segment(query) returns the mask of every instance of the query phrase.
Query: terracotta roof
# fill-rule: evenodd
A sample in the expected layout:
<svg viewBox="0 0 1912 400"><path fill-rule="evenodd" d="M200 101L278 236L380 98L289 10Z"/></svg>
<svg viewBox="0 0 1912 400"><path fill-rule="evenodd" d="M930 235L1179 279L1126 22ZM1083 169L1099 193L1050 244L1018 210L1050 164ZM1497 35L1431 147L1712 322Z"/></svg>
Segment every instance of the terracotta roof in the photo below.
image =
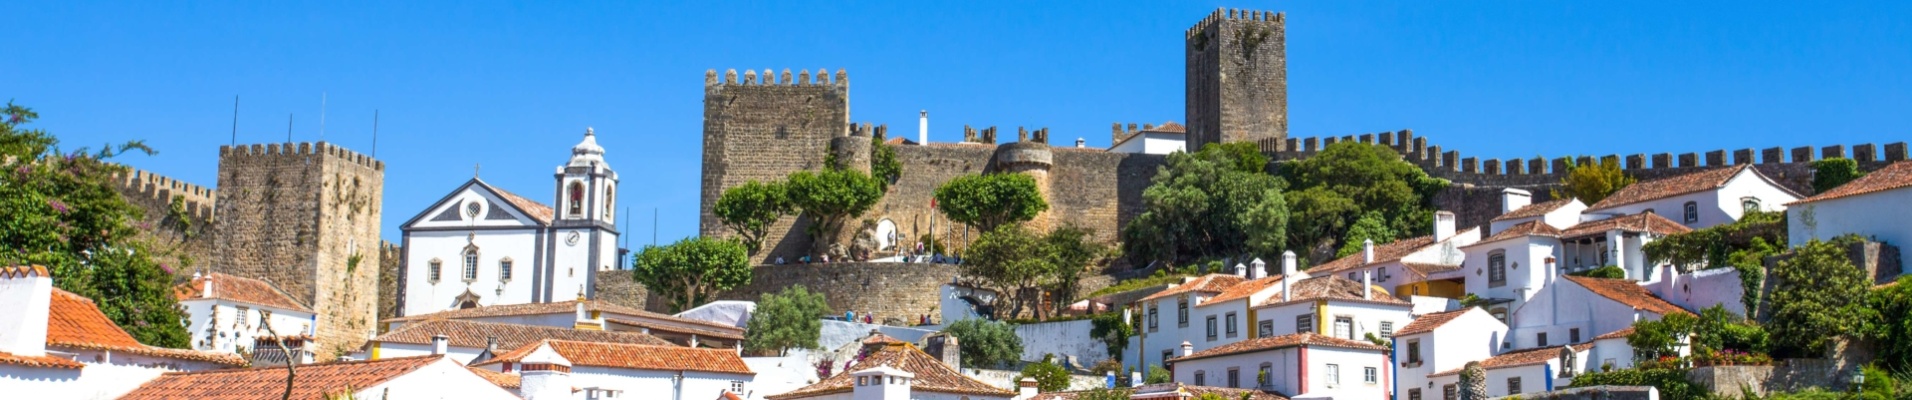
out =
<svg viewBox="0 0 1912 400"><path fill-rule="evenodd" d="M247 362L235 354L164 348L145 345L140 343L106 317L90 299L60 289L54 288L50 297L46 345L93 350L110 350L148 356L214 363L231 366L245 366Z"/></svg>
<svg viewBox="0 0 1912 400"><path fill-rule="evenodd" d="M1574 198L1567 198L1538 203L1531 204L1496 217L1489 221L1499 221L1533 217L1537 217L1556 210L1574 201Z"/></svg>
<svg viewBox="0 0 1912 400"><path fill-rule="evenodd" d="M1716 189L1722 187L1738 173L1749 168L1749 163L1736 166L1717 168L1648 181L1638 182L1623 188L1589 207L1589 210L1598 210L1686 194ZM1785 189L1783 185L1772 185L1790 193L1790 189ZM1756 169L1752 172L1764 179L1764 175L1758 173Z"/></svg>
<svg viewBox="0 0 1912 400"><path fill-rule="evenodd" d="M1634 328L1631 326L1610 332L1594 337L1594 340L1598 340L1622 338L1622 339L1634 333Z"/></svg>
<svg viewBox="0 0 1912 400"><path fill-rule="evenodd" d="M479 181L498 195L504 200L525 213L528 216L544 224L549 224L553 221L555 214L555 210L549 206L544 204L515 194L505 190Z"/></svg>
<svg viewBox="0 0 1912 400"><path fill-rule="evenodd" d="M1542 364L1558 358L1561 349L1568 346L1564 345L1518 350L1494 356L1481 361L1483 369L1493 369ZM1451 375L1460 373L1462 369L1458 368L1429 375L1430 377ZM1590 343L1571 345L1575 352L1584 351L1591 347Z"/></svg>
<svg viewBox="0 0 1912 400"><path fill-rule="evenodd" d="M1471 307L1465 307L1459 310L1440 312L1421 315L1404 327L1394 332L1395 337L1430 332L1463 315L1467 312L1476 308Z"/></svg>
<svg viewBox="0 0 1912 400"><path fill-rule="evenodd" d="M1173 133L1186 133L1186 128L1182 125L1174 121L1170 121L1141 131L1144 132Z"/></svg>
<svg viewBox="0 0 1912 400"><path fill-rule="evenodd" d="M861 343L865 345L882 344L886 345L891 344L906 344L910 343L878 332L873 331L871 335L862 340Z"/></svg>
<svg viewBox="0 0 1912 400"><path fill-rule="evenodd" d="M313 311L295 300L275 286L262 280L241 277L220 273L210 273L175 286L174 291L176 299L182 301L205 297L206 284L212 284L212 298L227 300L309 313Z"/></svg>
<svg viewBox="0 0 1912 400"><path fill-rule="evenodd" d="M1562 231L1538 220L1521 223L1495 233L1489 237L1464 247L1472 247L1500 241L1531 236L1559 237Z"/></svg>
<svg viewBox="0 0 1912 400"><path fill-rule="evenodd" d="M466 367L473 373L500 387L510 389L521 388L521 379L520 375L504 373L476 367Z"/></svg>
<svg viewBox="0 0 1912 400"><path fill-rule="evenodd" d="M1335 275L1324 275L1301 280L1290 285L1294 292L1286 302L1279 295L1270 297L1256 307L1322 299L1328 299L1387 304L1405 305L1410 303L1394 298L1386 289L1374 287L1369 298L1363 298L1363 289L1361 283Z"/></svg>
<svg viewBox="0 0 1912 400"><path fill-rule="evenodd" d="M902 145L914 145L918 144L916 141L908 139L904 137L899 136L888 139L882 143L893 146Z"/></svg>
<svg viewBox="0 0 1912 400"><path fill-rule="evenodd" d="M1243 277L1225 274L1210 274L1193 278L1183 283L1141 299L1137 302L1146 302L1193 292L1220 293L1231 287L1244 281Z"/></svg>
<svg viewBox="0 0 1912 400"><path fill-rule="evenodd" d="M1679 313L1691 314L1691 313L1654 295L1649 291L1632 280L1596 278L1580 276L1566 275L1565 278L1574 282L1594 293L1629 306L1637 310L1642 310L1664 315Z"/></svg>
<svg viewBox="0 0 1912 400"><path fill-rule="evenodd" d="M1370 342L1337 338L1310 332L1269 337L1253 338L1207 349L1188 355L1173 358L1169 360L1175 362L1208 358L1307 345L1347 348L1352 349L1386 351L1387 347L1376 345Z"/></svg>
<svg viewBox="0 0 1912 400"><path fill-rule="evenodd" d="M1572 238L1593 235L1601 235L1610 230L1620 230L1634 232L1647 232L1663 235L1691 232L1691 228L1654 213L1646 213L1641 213L1593 221L1581 222L1562 231L1559 236L1563 238Z"/></svg>
<svg viewBox="0 0 1912 400"><path fill-rule="evenodd" d="M488 338L495 337L499 340L499 351L515 349L547 339L674 346L671 342L643 333L582 330L543 326L456 320L428 320L405 325L397 330L375 337L373 341L395 343L430 344L433 336L441 334L448 336L450 346L473 348L485 348L488 343Z"/></svg>
<svg viewBox="0 0 1912 400"><path fill-rule="evenodd" d="M764 397L770 400L783 400L839 393L847 393L853 390L855 380L851 373L881 366L885 366L914 374L912 391L963 395L1013 397L1015 392L992 386L965 375L909 344L891 344L875 349L860 362L814 384L789 392Z"/></svg>
<svg viewBox="0 0 1912 400"><path fill-rule="evenodd" d="M232 369L183 373L166 373L123 396L120 400L165 399L222 400L263 400L280 398L286 385L285 367L271 368ZM420 356L374 360L301 365L297 367L291 398L304 399L316 399L351 388L369 388L444 359L444 356Z"/></svg>
<svg viewBox="0 0 1912 400"><path fill-rule="evenodd" d="M27 366L28 367L78 369L82 368L84 364L65 358L51 355L33 356L26 356L13 354L4 352L0 352L0 364L11 364Z"/></svg>
<svg viewBox="0 0 1912 400"><path fill-rule="evenodd" d="M575 312L578 299L558 302L544 303L530 303L484 306L467 309L457 309L425 314L387 319L383 322L403 322L436 319L459 319L542 314L571 314ZM620 305L602 300L583 300L589 309L610 313L646 317L701 326L718 331L740 333L744 330L734 326L673 316ZM652 324L653 328L666 329Z"/></svg>
<svg viewBox="0 0 1912 400"><path fill-rule="evenodd" d="M518 362L541 346L548 346L576 366L589 366L613 368L652 370L691 371L754 375L734 349L705 349L676 346L586 342L562 340L545 340L523 346L492 359L475 365L481 366L504 362Z"/></svg>
<svg viewBox="0 0 1912 400"><path fill-rule="evenodd" d="M1371 263L1364 263L1365 255L1362 251L1307 269L1311 275L1339 273L1369 265L1397 261L1418 250L1434 244L1433 236L1429 235L1375 245L1375 261Z"/></svg>
<svg viewBox="0 0 1912 400"><path fill-rule="evenodd" d="M1193 398L1208 394L1214 394L1229 400L1243 399L1242 394L1247 394L1249 400L1288 400L1288 398L1277 393L1252 389L1247 389L1184 385L1180 383L1164 383L1131 388L1117 388L1110 390L1125 397L1132 395L1136 398L1152 399L1157 397L1166 398ZM1075 400L1088 391L1043 392L1029 400Z"/></svg>
<svg viewBox="0 0 1912 400"><path fill-rule="evenodd" d="M1912 161L1899 161L1827 191L1807 198L1790 203L1787 205L1800 204L1867 194L1912 186Z"/></svg>
<svg viewBox="0 0 1912 400"><path fill-rule="evenodd" d="M27 266L8 266L0 267L0 278L10 278L34 276L46 277L51 278L50 274L44 266L36 265L29 265Z"/></svg>
<svg viewBox="0 0 1912 400"><path fill-rule="evenodd" d="M1277 275L1259 279L1249 280L1231 286L1201 305L1218 304L1231 300L1239 299L1248 297L1253 294L1277 285L1282 281L1283 276Z"/></svg>
<svg viewBox="0 0 1912 400"><path fill-rule="evenodd" d="M744 398L734 393L727 391L725 391L719 394L718 400L744 400Z"/></svg>
<svg viewBox="0 0 1912 400"><path fill-rule="evenodd" d="M705 337L736 340L742 340L746 337L739 331L728 331L690 327L675 326L624 319L607 318L606 322L617 324L650 329L654 331L662 331L689 334L694 334ZM703 322L705 321L685 320L692 322Z"/></svg>
<svg viewBox="0 0 1912 400"><path fill-rule="evenodd" d="M1439 272L1457 270L1462 267L1459 265L1446 265L1423 263L1414 263L1404 262L1402 265L1422 275L1427 275Z"/></svg>

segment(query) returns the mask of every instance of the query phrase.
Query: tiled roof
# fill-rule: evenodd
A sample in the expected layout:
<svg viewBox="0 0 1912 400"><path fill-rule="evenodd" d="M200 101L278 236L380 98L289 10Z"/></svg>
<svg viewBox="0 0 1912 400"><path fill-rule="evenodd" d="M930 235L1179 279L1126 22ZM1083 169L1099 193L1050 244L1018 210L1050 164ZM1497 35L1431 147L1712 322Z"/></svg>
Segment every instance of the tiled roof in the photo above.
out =
<svg viewBox="0 0 1912 400"><path fill-rule="evenodd" d="M1394 332L1395 337L1430 332L1463 315L1467 312L1474 309L1473 307L1465 307L1459 310L1425 314L1420 316L1404 327L1399 330Z"/></svg>
<svg viewBox="0 0 1912 400"><path fill-rule="evenodd" d="M1531 236L1538 236L1559 237L1562 231L1539 220L1525 222L1509 227L1467 247L1477 246L1500 241Z"/></svg>
<svg viewBox="0 0 1912 400"><path fill-rule="evenodd" d="M1899 161L1854 180L1817 195L1790 203L1788 205L1814 202L1866 194L1912 186L1912 161Z"/></svg>
<svg viewBox="0 0 1912 400"><path fill-rule="evenodd" d="M547 303L530 303L484 306L466 309L458 309L426 314L386 319L384 322L400 322L436 319L459 319L525 315L552 314L570 314L575 312L578 300ZM638 309L600 300L583 300L589 309L610 313L645 317L702 326L720 332L729 332L740 335L743 329L733 326L684 318ZM650 327L661 329L674 329L654 325Z"/></svg>
<svg viewBox="0 0 1912 400"><path fill-rule="evenodd" d="M1209 394L1214 394L1229 400L1243 399L1245 393L1248 400L1289 400L1289 398L1273 392L1250 389L1229 388L1185 385L1180 383L1164 383L1143 386L1135 388L1116 388L1111 391L1127 397L1132 394L1137 398L1171 398L1175 399L1194 398ZM1087 391L1042 392L1029 400L1076 400Z"/></svg>
<svg viewBox="0 0 1912 400"><path fill-rule="evenodd" d="M1743 164L1736 166L1717 168L1648 181L1638 182L1627 186L1590 206L1588 210L1598 210L1720 188L1739 172L1751 166Z"/></svg>
<svg viewBox="0 0 1912 400"><path fill-rule="evenodd" d="M485 186L494 192L507 202L526 213L526 215L544 224L549 224L553 221L555 214L555 210L549 206L544 204L515 194L500 188L487 184Z"/></svg>
<svg viewBox="0 0 1912 400"><path fill-rule="evenodd" d="M502 388L513 389L521 387L521 379L520 375L498 372L482 368L472 367L466 367L473 373Z"/></svg>
<svg viewBox="0 0 1912 400"><path fill-rule="evenodd" d="M1423 263L1417 263L1405 262L1401 265L1422 275L1427 275L1439 272L1457 270L1462 267L1459 265L1446 265Z"/></svg>
<svg viewBox="0 0 1912 400"><path fill-rule="evenodd" d="M1015 392L992 386L967 376L909 344L891 344L875 349L860 362L814 384L789 392L764 397L770 400L779 400L800 398L830 394L852 392L855 380L851 373L881 366L885 366L914 374L912 391L963 395L1008 397L1015 396Z"/></svg>
<svg viewBox="0 0 1912 400"><path fill-rule="evenodd" d="M269 368L230 369L184 373L166 373L123 396L121 400L167 399L218 400L256 400L279 399L284 393L287 374L284 367ZM318 399L327 394L335 394L345 390L369 388L444 359L444 356L419 356L374 360L301 365L297 367L291 397L298 399Z"/></svg>
<svg viewBox="0 0 1912 400"><path fill-rule="evenodd" d="M45 267L38 265L31 265L27 266L8 266L0 267L0 278L9 278L35 276L48 277L52 277Z"/></svg>
<svg viewBox="0 0 1912 400"><path fill-rule="evenodd" d="M1601 235L1610 230L1620 230L1632 232L1648 232L1656 234L1666 235L1689 232L1693 229L1654 213L1641 212L1637 214L1615 217L1601 220L1582 222L1564 230L1559 236L1563 238L1572 238L1593 235Z"/></svg>
<svg viewBox="0 0 1912 400"><path fill-rule="evenodd" d="M1568 346L1564 345L1518 350L1494 356L1481 361L1483 369L1494 369L1541 364L1546 363L1559 357L1561 349ZM1462 369L1458 368L1433 374L1429 377L1451 375L1460 373ZM1585 351L1591 347L1590 343L1571 345L1574 351Z"/></svg>
<svg viewBox="0 0 1912 400"><path fill-rule="evenodd" d="M1137 302L1143 302L1166 298L1192 292L1220 293L1246 279L1241 276L1223 274L1209 274L1200 277L1196 277L1186 282L1144 298Z"/></svg>
<svg viewBox="0 0 1912 400"><path fill-rule="evenodd" d="M1269 337L1253 338L1199 351L1187 356L1176 357L1169 360L1176 362L1200 359L1305 345L1335 347L1362 350L1387 351L1387 347L1376 345L1371 342L1337 338L1310 332Z"/></svg>
<svg viewBox="0 0 1912 400"><path fill-rule="evenodd" d="M1244 281L1229 287L1207 301L1202 305L1213 304L1219 304L1226 301L1244 298L1248 297L1255 293L1277 285L1282 281L1283 276L1277 275L1264 278Z"/></svg>
<svg viewBox="0 0 1912 400"><path fill-rule="evenodd" d="M1392 296L1387 290L1377 287L1372 290L1369 298L1363 298L1362 283L1334 275L1324 275L1301 280L1290 285L1294 292L1286 302L1278 295L1270 297L1257 306L1263 306L1321 299L1327 299L1402 305L1410 304Z"/></svg>
<svg viewBox="0 0 1912 400"><path fill-rule="evenodd" d="M41 368L55 368L78 369L82 368L83 364L72 360L61 357L49 355L37 356L39 357L18 355L4 352L0 352L0 364L10 364Z"/></svg>
<svg viewBox="0 0 1912 400"><path fill-rule="evenodd" d="M606 318L607 322L617 324L650 329L654 331L660 331L689 334L694 334L704 337L737 340L742 340L746 337L739 331L732 331L676 326L625 319ZM684 320L692 322L705 322L693 320Z"/></svg>
<svg viewBox="0 0 1912 400"><path fill-rule="evenodd" d="M881 344L885 345L892 344L908 344L909 342L901 340L874 330L873 330L871 335L861 340L861 343L865 345Z"/></svg>
<svg viewBox="0 0 1912 400"><path fill-rule="evenodd" d="M717 400L744 400L744 398L734 393L727 391L723 391L719 396Z"/></svg>
<svg viewBox="0 0 1912 400"><path fill-rule="evenodd" d="M1146 132L1175 133L1186 133L1186 128L1182 125L1174 121L1170 121L1141 131Z"/></svg>
<svg viewBox="0 0 1912 400"><path fill-rule="evenodd" d="M587 342L560 340L544 340L539 342L523 346L477 365L481 366L503 362L518 362L542 346L548 346L576 366L589 366L613 368L652 370L691 371L754 375L734 349L705 349L674 346Z"/></svg>
<svg viewBox="0 0 1912 400"><path fill-rule="evenodd" d="M1531 204L1496 217L1490 220L1495 222L1500 221L1541 216L1545 214L1556 210L1576 200L1570 197L1567 198L1538 203Z"/></svg>
<svg viewBox="0 0 1912 400"><path fill-rule="evenodd" d="M1396 261L1423 248L1435 244L1433 236L1429 235L1375 245L1375 258L1373 263L1386 263ZM1366 256L1362 250L1355 253L1308 269L1309 274L1314 275L1339 273L1373 264L1363 262Z"/></svg>
<svg viewBox="0 0 1912 400"><path fill-rule="evenodd" d="M397 330L376 337L372 341L393 343L429 344L433 336L441 334L448 336L450 346L473 348L486 348L488 338L497 337L500 351L519 348L547 339L674 346L671 342L644 333L583 330L542 326L457 320L428 320L405 325Z"/></svg>
<svg viewBox="0 0 1912 400"><path fill-rule="evenodd" d="M174 291L176 299L182 301L205 297L204 290L209 282L212 286L212 298L227 300L309 313L314 312L271 284L261 280L246 278L220 273L210 273L175 286Z"/></svg>
<svg viewBox="0 0 1912 400"><path fill-rule="evenodd" d="M1594 340L1598 340L1622 338L1622 339L1634 333L1634 328L1631 326L1610 332L1594 337Z"/></svg>
<svg viewBox="0 0 1912 400"><path fill-rule="evenodd" d="M1629 306L1637 310L1642 310L1664 315L1679 313L1691 314L1691 313L1654 295L1645 288L1630 280L1597 278L1567 275L1565 278L1574 282L1594 293Z"/></svg>
<svg viewBox="0 0 1912 400"><path fill-rule="evenodd" d="M95 350L110 350L147 356L206 362L232 366L245 366L247 362L235 354L164 348L145 345L140 343L106 317L90 299L56 288L52 292L50 301L46 345Z"/></svg>

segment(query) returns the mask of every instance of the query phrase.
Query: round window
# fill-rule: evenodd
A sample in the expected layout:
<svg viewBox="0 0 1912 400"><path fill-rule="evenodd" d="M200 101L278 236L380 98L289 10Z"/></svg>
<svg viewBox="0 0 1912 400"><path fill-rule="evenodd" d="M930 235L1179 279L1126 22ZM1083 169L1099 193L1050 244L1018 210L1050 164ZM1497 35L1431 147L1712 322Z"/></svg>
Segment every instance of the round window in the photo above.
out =
<svg viewBox="0 0 1912 400"><path fill-rule="evenodd" d="M477 201L472 201L467 203L466 210L466 214L471 217L475 217L479 215L482 207L481 203Z"/></svg>

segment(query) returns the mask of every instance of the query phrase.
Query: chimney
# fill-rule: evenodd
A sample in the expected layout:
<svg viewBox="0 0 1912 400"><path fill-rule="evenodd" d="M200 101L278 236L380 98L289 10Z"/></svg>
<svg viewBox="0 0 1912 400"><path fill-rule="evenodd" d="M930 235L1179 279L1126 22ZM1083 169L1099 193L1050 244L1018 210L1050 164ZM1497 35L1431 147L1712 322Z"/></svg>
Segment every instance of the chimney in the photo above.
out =
<svg viewBox="0 0 1912 400"><path fill-rule="evenodd" d="M487 339L487 343L485 351L486 352L494 356L498 353L498 338L495 336L488 336Z"/></svg>
<svg viewBox="0 0 1912 400"><path fill-rule="evenodd" d="M1075 147L1080 148L1085 148L1086 146L1086 140L1083 138L1079 137L1076 141L1076 143Z"/></svg>
<svg viewBox="0 0 1912 400"><path fill-rule="evenodd" d="M1193 347L1191 343L1187 341L1183 341L1180 346L1180 356L1183 357L1191 356L1193 353Z"/></svg>
<svg viewBox="0 0 1912 400"><path fill-rule="evenodd" d="M961 360L960 350L961 346L956 336L952 335L941 335L942 345L940 349L940 359L948 366L953 369L960 371L962 367L960 362Z"/></svg>
<svg viewBox="0 0 1912 400"><path fill-rule="evenodd" d="M571 363L552 349L546 342L519 361L520 393L526 400L572 400L573 386L569 375Z"/></svg>
<svg viewBox="0 0 1912 400"><path fill-rule="evenodd" d="M1372 299L1373 295L1372 291L1373 285L1372 280L1373 270L1362 270L1362 283L1363 299Z"/></svg>
<svg viewBox="0 0 1912 400"><path fill-rule="evenodd" d="M214 280L208 276L203 282L204 284L202 290L202 298L213 298L215 289Z"/></svg>
<svg viewBox="0 0 1912 400"><path fill-rule="evenodd" d="M1296 276L1296 255L1291 251L1284 251L1283 256L1282 295L1283 302L1291 301L1291 281L1295 280Z"/></svg>
<svg viewBox="0 0 1912 400"><path fill-rule="evenodd" d="M1502 205L1501 214L1509 213L1531 204L1531 193L1525 190L1513 188L1508 188L1503 190L1502 197Z"/></svg>
<svg viewBox="0 0 1912 400"><path fill-rule="evenodd" d="M1245 278L1249 277L1246 265L1238 263L1234 267L1234 275Z"/></svg>
<svg viewBox="0 0 1912 400"><path fill-rule="evenodd" d="M44 267L36 266L0 267L0 304L5 304L10 312L0 312L0 351L22 356L35 357L46 356L45 348L52 291L52 278Z"/></svg>
<svg viewBox="0 0 1912 400"><path fill-rule="evenodd" d="M438 334L433 336L431 340L432 346L432 355L443 355L447 353L449 337L443 334Z"/></svg>
<svg viewBox="0 0 1912 400"><path fill-rule="evenodd" d="M1024 377L1018 381L1019 393L1015 398L1017 400L1024 400L1036 397L1039 393L1039 389L1037 381L1031 377Z"/></svg>
<svg viewBox="0 0 1912 400"><path fill-rule="evenodd" d="M912 394L911 390L914 374L888 366L879 366L850 373L856 382L850 397L851 400L908 400ZM1018 394L1015 399L1026 399Z"/></svg>
<svg viewBox="0 0 1912 400"><path fill-rule="evenodd" d="M927 111L922 109L919 113L919 134L917 143L920 145L927 145L928 124L927 119Z"/></svg>
<svg viewBox="0 0 1912 400"><path fill-rule="evenodd" d="M1371 238L1363 241L1363 249L1364 259L1363 265L1371 264L1375 261L1374 244Z"/></svg>
<svg viewBox="0 0 1912 400"><path fill-rule="evenodd" d="M1434 215L1434 241L1439 242L1447 240L1455 235L1456 227L1456 222L1455 215L1451 212L1443 210L1444 211L1437 211Z"/></svg>
<svg viewBox="0 0 1912 400"><path fill-rule="evenodd" d="M1266 262L1259 258L1254 258L1249 265L1251 277L1253 279L1259 279L1267 277Z"/></svg>

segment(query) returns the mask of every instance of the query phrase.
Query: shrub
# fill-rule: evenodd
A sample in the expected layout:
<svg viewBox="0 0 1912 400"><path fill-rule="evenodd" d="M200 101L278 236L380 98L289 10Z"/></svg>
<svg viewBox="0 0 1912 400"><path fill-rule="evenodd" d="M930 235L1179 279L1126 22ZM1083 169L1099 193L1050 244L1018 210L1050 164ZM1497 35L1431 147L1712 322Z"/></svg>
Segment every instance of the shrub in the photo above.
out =
<svg viewBox="0 0 1912 400"><path fill-rule="evenodd" d="M1684 369L1663 368L1617 370L1609 372L1587 372L1573 378L1571 387L1583 387L1605 385L1644 386L1652 386L1659 390L1662 399L1677 400L1703 399L1710 395L1706 389L1688 380Z"/></svg>
<svg viewBox="0 0 1912 400"><path fill-rule="evenodd" d="M1045 359L1045 362L1030 363L1023 368L1020 376L1016 379L1019 381L1024 378L1034 378L1037 382L1038 389L1042 392L1053 392L1067 389L1070 382L1070 375L1066 369Z"/></svg>

